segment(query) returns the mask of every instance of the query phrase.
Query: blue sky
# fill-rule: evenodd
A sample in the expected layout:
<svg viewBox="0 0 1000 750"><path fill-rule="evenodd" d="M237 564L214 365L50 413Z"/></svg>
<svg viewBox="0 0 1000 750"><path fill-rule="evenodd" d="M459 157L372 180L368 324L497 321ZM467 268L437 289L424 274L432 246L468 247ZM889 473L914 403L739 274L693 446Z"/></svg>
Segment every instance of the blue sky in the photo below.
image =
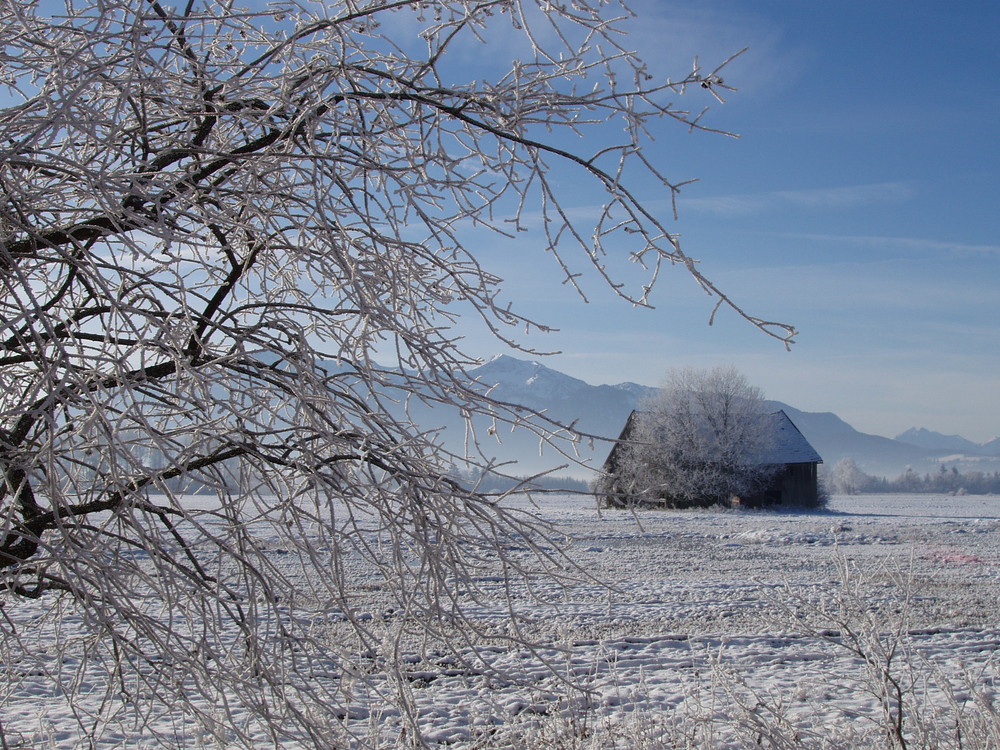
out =
<svg viewBox="0 0 1000 750"><path fill-rule="evenodd" d="M545 261L517 251L501 267L511 300L525 311L561 330L557 333L523 339L531 346L562 352L543 363L593 383L631 381L656 385L668 367L733 363L771 397L809 411L834 411L862 431L891 436L916 425L984 442L1000 433L1000 74L1000 3L993 1L931 2L760 0L674 3L646 0L632 4L644 20L633 26L628 40L656 69L677 75L697 53L707 65L749 45L725 75L740 90L710 112L710 125L740 133L740 139L687 131L667 122L645 152L675 180L699 178L683 191L672 227L709 277L756 316L793 323L801 332L791 352L730 314L707 326L711 303L678 268L663 278L653 297L654 310L632 308L591 284L590 304L584 306L558 284L558 273L540 273ZM490 356L497 345L473 336L466 347L475 355Z"/></svg>

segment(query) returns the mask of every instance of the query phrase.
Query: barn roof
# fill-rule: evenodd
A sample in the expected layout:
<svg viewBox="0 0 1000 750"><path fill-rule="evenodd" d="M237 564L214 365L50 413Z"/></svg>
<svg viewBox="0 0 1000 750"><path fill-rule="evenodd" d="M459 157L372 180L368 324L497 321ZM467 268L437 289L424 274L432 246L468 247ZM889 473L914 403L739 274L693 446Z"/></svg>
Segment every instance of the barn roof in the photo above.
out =
<svg viewBox="0 0 1000 750"><path fill-rule="evenodd" d="M773 441L765 450L760 463L774 465L781 464L822 463L822 458L782 409L769 415L773 422ZM623 441L627 441L631 436L636 420L642 416L641 412L633 411L626 422L617 443L613 445L604 466L605 471L613 471L617 454Z"/></svg>
<svg viewBox="0 0 1000 750"><path fill-rule="evenodd" d="M817 452L801 433L784 411L780 410L769 415L774 421L774 441L765 452L764 464L822 463L822 459Z"/></svg>

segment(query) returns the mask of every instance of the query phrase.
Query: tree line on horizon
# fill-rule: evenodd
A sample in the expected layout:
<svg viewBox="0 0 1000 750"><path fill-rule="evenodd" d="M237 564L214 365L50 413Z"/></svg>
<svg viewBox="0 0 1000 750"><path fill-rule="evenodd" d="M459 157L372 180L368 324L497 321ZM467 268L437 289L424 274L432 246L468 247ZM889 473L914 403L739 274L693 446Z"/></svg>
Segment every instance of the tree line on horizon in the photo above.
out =
<svg viewBox="0 0 1000 750"><path fill-rule="evenodd" d="M954 466L949 468L942 464L938 471L920 473L909 467L897 477L891 478L866 474L860 469L852 458L844 458L836 463L827 477L827 482L833 494L876 494L880 493L945 494L963 495L968 494L1000 494L1000 472L969 471L962 473Z"/></svg>

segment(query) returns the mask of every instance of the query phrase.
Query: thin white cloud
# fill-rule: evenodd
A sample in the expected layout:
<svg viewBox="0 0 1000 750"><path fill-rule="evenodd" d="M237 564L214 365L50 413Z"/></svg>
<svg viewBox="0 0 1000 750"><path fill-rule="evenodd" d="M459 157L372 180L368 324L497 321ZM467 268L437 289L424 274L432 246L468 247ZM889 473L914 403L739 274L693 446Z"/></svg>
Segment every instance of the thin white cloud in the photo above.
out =
<svg viewBox="0 0 1000 750"><path fill-rule="evenodd" d="M773 194L778 198L793 203L806 206L829 207L840 207L871 203L903 202L915 196L917 192L913 184L906 182L884 182L870 184L790 191L778 191Z"/></svg>
<svg viewBox="0 0 1000 750"><path fill-rule="evenodd" d="M872 248L897 248L935 253L946 253L960 257L987 257L1000 256L1000 245L974 244L958 241L872 235L840 235L797 233L783 233L779 236L816 242L835 243L841 245L847 244Z"/></svg>
<svg viewBox="0 0 1000 750"><path fill-rule="evenodd" d="M998 298L992 284L975 283L962 268L951 269L929 265L925 259L881 258L876 260L845 260L838 262L720 270L715 281L737 298L745 301L752 308L768 302L778 305L786 316L801 313L833 312L838 320L853 321L860 325L866 321L882 320L893 311L902 316L903 330L912 330L916 320L926 318L941 322L941 315L970 315L975 321L993 320L998 306ZM776 297L775 292L780 280L781 293Z"/></svg>
<svg viewBox="0 0 1000 750"><path fill-rule="evenodd" d="M916 196L918 190L912 183L899 181L868 184L795 190L770 191L761 193L682 199L681 206L683 211L726 216L744 216L778 210L793 205L809 208L826 209L847 208L860 205L902 203Z"/></svg>
<svg viewBox="0 0 1000 750"><path fill-rule="evenodd" d="M629 45L637 50L640 56L659 71L684 72L696 56L701 65L710 69L743 48L750 48L723 74L728 83L735 85L740 93L733 99L742 100L750 97L758 101L771 98L797 81L812 54L799 41L789 38L780 24L751 8L735 8L729 4L667 2L663 0L641 0L632 4L639 15L638 21L628 25Z"/></svg>

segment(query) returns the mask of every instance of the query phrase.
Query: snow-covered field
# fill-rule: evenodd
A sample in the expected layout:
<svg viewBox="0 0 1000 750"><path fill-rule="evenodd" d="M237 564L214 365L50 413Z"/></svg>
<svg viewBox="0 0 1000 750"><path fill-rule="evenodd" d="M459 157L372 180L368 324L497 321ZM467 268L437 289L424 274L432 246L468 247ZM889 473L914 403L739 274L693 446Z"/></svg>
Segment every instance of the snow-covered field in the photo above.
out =
<svg viewBox="0 0 1000 750"><path fill-rule="evenodd" d="M519 736L525 747L555 738L568 747L694 746L699 747L777 745L820 747L886 746L883 697L893 722L899 701L884 694L888 676L907 691L903 706L904 730L919 738L920 731L945 732L921 746L978 747L976 738L955 736L956 721L992 721L992 741L1000 740L1000 717L991 714L1000 640L1000 497L873 496L835 497L826 511L815 513L731 511L599 512L568 496L539 499L539 512L572 536L576 560L615 587L578 586L560 600L543 606L526 602L521 613L535 621L533 631L568 649L550 653L590 690L579 694L558 685L533 654L502 654L509 671L538 675L537 691L481 694L459 679L438 679L424 689L421 704L436 739L458 744L487 734L484 721L523 725L494 733L499 737ZM498 596L496 612L484 609L482 617L500 617L505 607Z"/></svg>
<svg viewBox="0 0 1000 750"><path fill-rule="evenodd" d="M415 659L406 668L410 698L425 740L432 746L483 748L500 747L893 747L886 733L899 728L910 747L996 747L1000 739L1000 702L994 703L1000 631L1000 497L886 496L836 496L822 512L690 511L599 511L577 496L536 497L536 511L571 539L571 557L587 572L612 585L583 582L566 589L512 585L500 575L483 574L478 582L488 593L469 609L484 634L477 658L493 670L454 669L454 660ZM65 702L40 675L37 683L22 675L0 711L8 742L17 747L76 747L81 740L59 724L72 724ZM348 720L391 735L399 712L362 699L366 690L358 686L358 707ZM492 643L486 633L507 627L512 609L524 633L543 647L513 649ZM142 746L119 737L106 745Z"/></svg>

